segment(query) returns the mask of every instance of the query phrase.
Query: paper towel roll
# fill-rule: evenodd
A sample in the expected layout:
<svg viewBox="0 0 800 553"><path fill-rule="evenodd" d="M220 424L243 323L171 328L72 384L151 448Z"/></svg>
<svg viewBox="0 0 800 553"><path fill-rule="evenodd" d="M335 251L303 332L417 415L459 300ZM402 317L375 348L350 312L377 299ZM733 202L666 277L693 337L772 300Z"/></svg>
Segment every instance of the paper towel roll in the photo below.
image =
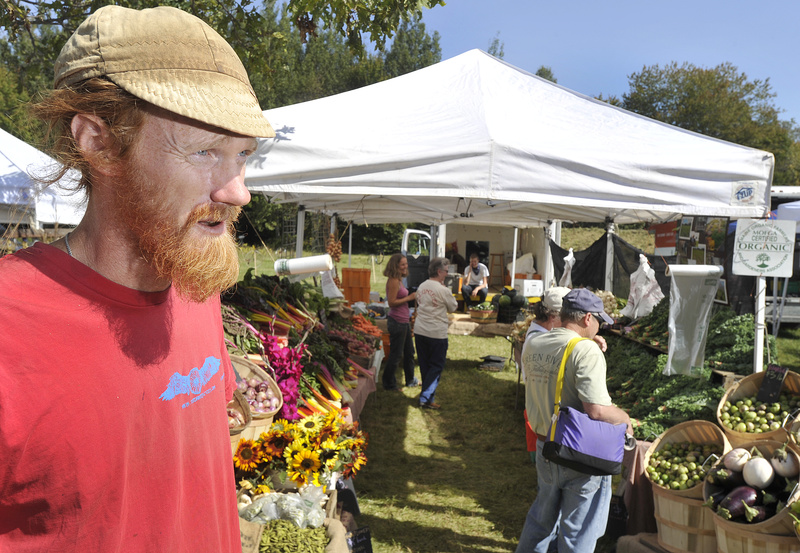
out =
<svg viewBox="0 0 800 553"><path fill-rule="evenodd" d="M326 254L324 255L290 259L279 259L275 261L274 268L276 275L281 276L293 274L311 273L331 270L333 267L333 261L330 255Z"/></svg>
<svg viewBox="0 0 800 553"><path fill-rule="evenodd" d="M703 277L717 277L721 275L724 267L716 265L684 265L668 265L665 272L666 276L675 276L680 277L684 276Z"/></svg>

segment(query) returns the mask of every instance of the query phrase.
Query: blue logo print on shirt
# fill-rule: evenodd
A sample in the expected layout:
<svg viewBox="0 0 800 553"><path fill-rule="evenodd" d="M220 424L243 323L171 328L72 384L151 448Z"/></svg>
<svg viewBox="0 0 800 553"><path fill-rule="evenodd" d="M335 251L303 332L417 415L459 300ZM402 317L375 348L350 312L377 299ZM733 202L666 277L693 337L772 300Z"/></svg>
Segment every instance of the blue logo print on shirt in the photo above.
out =
<svg viewBox="0 0 800 553"><path fill-rule="evenodd" d="M210 381L213 376L219 372L221 360L209 355L205 360L201 368L192 368L187 375L183 375L177 372L172 375L165 391L161 394L160 398L164 401L171 400L177 396L183 394L196 395L193 399L182 406L184 408L214 390L215 386L201 393L203 387Z"/></svg>

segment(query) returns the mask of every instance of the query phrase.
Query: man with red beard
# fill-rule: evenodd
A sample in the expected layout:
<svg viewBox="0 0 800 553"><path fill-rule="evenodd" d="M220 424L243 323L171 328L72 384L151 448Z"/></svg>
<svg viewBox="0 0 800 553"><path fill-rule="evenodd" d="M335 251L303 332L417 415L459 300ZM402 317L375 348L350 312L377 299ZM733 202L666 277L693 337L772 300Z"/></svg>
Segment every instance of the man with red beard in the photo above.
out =
<svg viewBox="0 0 800 553"><path fill-rule="evenodd" d="M0 551L205 552L241 552L231 450L225 408L233 393L234 376L223 338L219 293L235 283L239 273L232 225L250 197L244 183L245 162L257 147L256 137L275 136L261 110L243 66L231 47L203 21L177 9L164 7L140 11L106 5L88 18L67 42L55 64L55 90L35 106L35 113L49 126L54 155L68 168L78 169L87 199L86 216L70 234L48 246L41 243L0 260L0 547Z"/></svg>

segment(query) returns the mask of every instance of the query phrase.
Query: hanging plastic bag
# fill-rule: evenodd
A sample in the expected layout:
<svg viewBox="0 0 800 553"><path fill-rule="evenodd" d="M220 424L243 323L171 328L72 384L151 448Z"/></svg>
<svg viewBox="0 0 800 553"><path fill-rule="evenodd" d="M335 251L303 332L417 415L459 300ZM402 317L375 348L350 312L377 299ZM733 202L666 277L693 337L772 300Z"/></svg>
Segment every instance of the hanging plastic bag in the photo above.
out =
<svg viewBox="0 0 800 553"><path fill-rule="evenodd" d="M571 275L572 269L575 263L575 259L572 248L569 248L568 255L564 259L565 264L564 267L564 271L559 281L559 286L562 286L570 288L572 287L572 282Z"/></svg>
<svg viewBox="0 0 800 553"><path fill-rule="evenodd" d="M620 311L621 316L636 319L649 315L653 309L664 297L663 293L655 277L655 272L650 265L645 255L639 253L639 268L630 276L630 289L628 301L626 307Z"/></svg>

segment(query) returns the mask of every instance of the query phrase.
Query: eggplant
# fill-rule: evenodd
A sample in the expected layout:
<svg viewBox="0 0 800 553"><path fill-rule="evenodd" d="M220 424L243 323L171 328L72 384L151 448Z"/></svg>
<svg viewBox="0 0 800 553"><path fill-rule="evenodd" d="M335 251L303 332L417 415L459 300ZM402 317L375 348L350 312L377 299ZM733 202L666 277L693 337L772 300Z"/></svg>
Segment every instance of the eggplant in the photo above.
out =
<svg viewBox="0 0 800 553"><path fill-rule="evenodd" d="M743 474L724 467L720 467L711 470L708 475L708 481L714 485L721 486L729 490L745 485Z"/></svg>
<svg viewBox="0 0 800 553"><path fill-rule="evenodd" d="M784 477L776 474L772 482L765 490L771 493L776 493L784 491L788 484L788 480ZM794 487L792 484L792 488Z"/></svg>
<svg viewBox="0 0 800 553"><path fill-rule="evenodd" d="M767 517L767 512L764 506L757 505L753 506L747 505L743 500L744 512L746 519L748 523L756 523L764 521Z"/></svg>
<svg viewBox="0 0 800 553"><path fill-rule="evenodd" d="M722 489L722 490L710 493L707 500L702 504L708 507L715 511L716 511L721 501L730 493L728 490Z"/></svg>
<svg viewBox="0 0 800 553"><path fill-rule="evenodd" d="M759 497L758 493L754 488L747 486L739 486L728 493L720 503L717 510L717 514L728 520L736 519L745 516L745 506L754 506L757 502Z"/></svg>

